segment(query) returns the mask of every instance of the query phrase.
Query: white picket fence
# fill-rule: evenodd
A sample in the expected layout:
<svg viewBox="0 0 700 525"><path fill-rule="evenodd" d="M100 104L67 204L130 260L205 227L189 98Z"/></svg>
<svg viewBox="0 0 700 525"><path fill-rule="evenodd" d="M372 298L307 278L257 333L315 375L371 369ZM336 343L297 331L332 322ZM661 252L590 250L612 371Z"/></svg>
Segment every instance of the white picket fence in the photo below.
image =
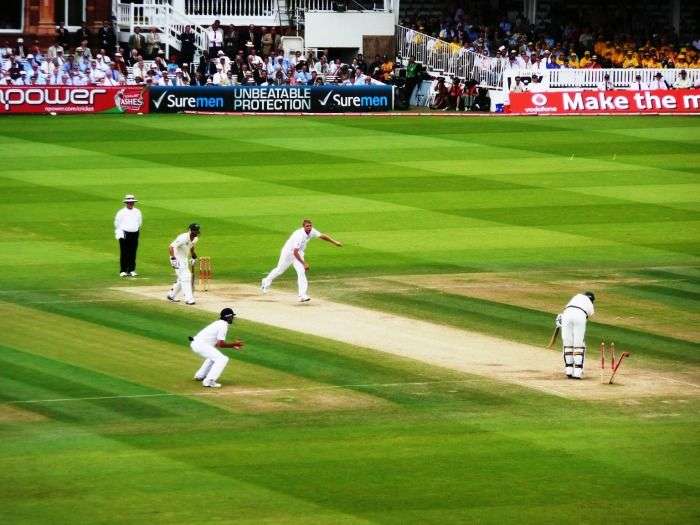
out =
<svg viewBox="0 0 700 525"><path fill-rule="evenodd" d="M490 57L460 48L453 49L448 42L438 39L403 26L396 26L396 46L397 54L404 62L412 56L429 71L462 79L475 79L480 85L493 89L503 89L503 75L508 61L504 59Z"/></svg>
<svg viewBox="0 0 700 525"><path fill-rule="evenodd" d="M509 89L514 85L516 76L530 78L534 75L542 76L542 85L550 89L573 89L596 88L605 82L604 75L609 75L613 86L619 88L627 88L634 83L637 75L641 76L641 82L648 83L654 81L657 73L661 73L663 79L669 86L673 86L679 77L680 69L624 69L616 68L602 69L551 69L535 70L507 69L504 74L504 88ZM686 73L689 80L694 83L700 82L700 69L687 69Z"/></svg>

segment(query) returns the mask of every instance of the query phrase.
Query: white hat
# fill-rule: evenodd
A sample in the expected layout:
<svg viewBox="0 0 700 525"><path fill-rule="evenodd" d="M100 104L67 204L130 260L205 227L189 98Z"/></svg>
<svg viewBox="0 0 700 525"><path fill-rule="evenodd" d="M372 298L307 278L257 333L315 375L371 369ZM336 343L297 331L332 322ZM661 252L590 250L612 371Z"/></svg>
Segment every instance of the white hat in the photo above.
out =
<svg viewBox="0 0 700 525"><path fill-rule="evenodd" d="M225 54L224 51L220 50L219 50L217 54L219 56L221 56Z"/></svg>
<svg viewBox="0 0 700 525"><path fill-rule="evenodd" d="M138 202L134 195L128 194L124 196L123 202L125 203L134 202Z"/></svg>
<svg viewBox="0 0 700 525"><path fill-rule="evenodd" d="M32 59L34 58L33 54L29 54L25 57L28 59Z"/></svg>

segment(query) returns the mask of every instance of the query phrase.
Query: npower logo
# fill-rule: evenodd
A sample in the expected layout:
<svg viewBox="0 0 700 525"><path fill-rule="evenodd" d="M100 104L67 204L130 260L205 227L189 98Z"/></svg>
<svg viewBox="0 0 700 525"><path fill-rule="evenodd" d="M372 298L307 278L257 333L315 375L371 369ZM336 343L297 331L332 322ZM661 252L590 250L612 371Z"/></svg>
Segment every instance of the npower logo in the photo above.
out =
<svg viewBox="0 0 700 525"><path fill-rule="evenodd" d="M62 87L50 88L39 88L19 89L13 88L0 90L0 106L6 111L10 111L12 107L27 105L32 106L40 106L44 105L53 106L64 106L68 105L81 106L89 106L94 105L95 97L107 93L107 90L99 89L66 88Z"/></svg>

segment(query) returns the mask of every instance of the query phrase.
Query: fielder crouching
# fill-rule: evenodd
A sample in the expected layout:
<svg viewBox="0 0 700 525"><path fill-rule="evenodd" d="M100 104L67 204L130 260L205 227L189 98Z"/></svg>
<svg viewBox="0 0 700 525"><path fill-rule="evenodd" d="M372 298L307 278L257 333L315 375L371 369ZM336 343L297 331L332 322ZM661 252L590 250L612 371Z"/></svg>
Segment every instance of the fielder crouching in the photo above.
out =
<svg viewBox="0 0 700 525"><path fill-rule="evenodd" d="M202 382L202 386L210 388L220 388L221 384L217 381L227 365L229 360L219 349L228 348L234 348L240 350L245 344L239 340L229 343L225 341L229 326L235 318L235 312L230 308L224 308L220 313L220 318L208 325L193 337L188 337L191 342L190 347L195 353L206 359L195 374L194 379Z"/></svg>
<svg viewBox="0 0 700 525"><path fill-rule="evenodd" d="M582 379L583 373L586 347L585 342L585 332L588 318L594 314L594 306L595 296L591 291L576 295L570 300L561 314L557 318L557 322L560 323L562 336L565 371L567 378Z"/></svg>

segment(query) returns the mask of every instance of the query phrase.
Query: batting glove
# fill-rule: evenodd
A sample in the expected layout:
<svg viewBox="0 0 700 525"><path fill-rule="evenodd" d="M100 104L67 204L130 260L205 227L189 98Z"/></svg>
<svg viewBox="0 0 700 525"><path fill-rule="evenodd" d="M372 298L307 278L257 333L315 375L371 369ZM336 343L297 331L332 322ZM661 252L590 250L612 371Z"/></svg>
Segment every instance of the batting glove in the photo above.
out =
<svg viewBox="0 0 700 525"><path fill-rule="evenodd" d="M177 259L175 257L171 257L170 260L171 267L174 269L178 269L179 267Z"/></svg>
<svg viewBox="0 0 700 525"><path fill-rule="evenodd" d="M556 316L555 323L555 327L557 327L561 328L562 324L562 316L563 315L559 314Z"/></svg>

